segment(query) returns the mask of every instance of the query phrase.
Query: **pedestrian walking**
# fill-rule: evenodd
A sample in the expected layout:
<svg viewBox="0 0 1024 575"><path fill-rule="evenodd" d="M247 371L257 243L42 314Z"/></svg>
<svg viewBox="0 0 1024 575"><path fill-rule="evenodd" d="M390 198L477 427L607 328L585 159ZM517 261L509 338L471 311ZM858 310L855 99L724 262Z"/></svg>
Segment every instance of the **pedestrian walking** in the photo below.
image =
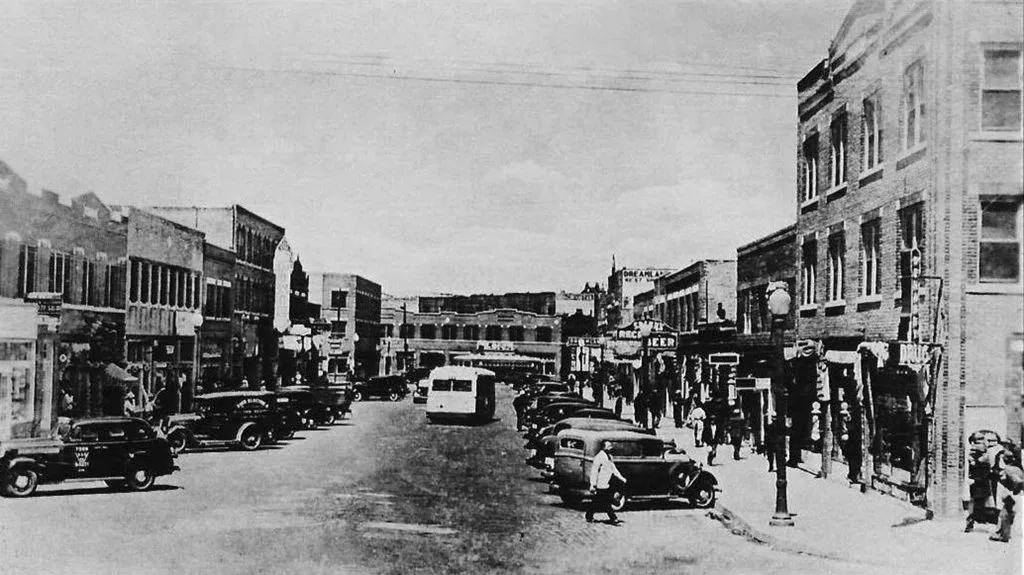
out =
<svg viewBox="0 0 1024 575"><path fill-rule="evenodd" d="M648 393L648 408L650 415L651 428L656 429L660 428L660 423L663 413L663 395L662 390L656 388Z"/></svg>
<svg viewBox="0 0 1024 575"><path fill-rule="evenodd" d="M517 431L521 431L525 424L525 420L526 410L532 399L530 395L524 390L513 399L513 405L517 418Z"/></svg>
<svg viewBox="0 0 1024 575"><path fill-rule="evenodd" d="M691 426L693 430L695 446L703 448L704 442L703 436L705 427L706 413L700 401L695 401L694 407L691 411L688 418Z"/></svg>
<svg viewBox="0 0 1024 575"><path fill-rule="evenodd" d="M682 395L681 390L677 389L673 391L672 397L673 415L674 425L676 429L682 428L683 424L682 412L683 402L684 401Z"/></svg>
<svg viewBox="0 0 1024 575"><path fill-rule="evenodd" d="M734 405L731 411L729 421L729 434L731 443L733 447L733 456L734 460L741 460L740 452L743 441L747 431L746 420L739 405Z"/></svg>
<svg viewBox="0 0 1024 575"><path fill-rule="evenodd" d="M1024 489L1024 470L1021 466L1020 449L1016 445L1007 444L1001 453L1001 461L997 466L999 470L999 484L1003 488L1000 499L1001 505L997 530L989 539L1000 542L1009 542L1011 538L1011 533L1015 517L1015 508L1017 504L1017 498Z"/></svg>
<svg viewBox="0 0 1024 575"><path fill-rule="evenodd" d="M985 433L980 431L971 434L969 438L970 447L968 463L968 476L970 480L966 523L964 531L971 532L976 523L993 523L994 499L994 485L993 478L994 462L990 457L988 441Z"/></svg>
<svg viewBox="0 0 1024 575"><path fill-rule="evenodd" d="M645 429L648 429L648 400L649 394L648 390L642 388L637 394L634 400L634 419L637 425Z"/></svg>
<svg viewBox="0 0 1024 575"><path fill-rule="evenodd" d="M617 469L610 453L611 442L603 441L601 450L594 456L589 478L590 489L593 496L585 516L587 522L593 522L595 513L607 513L611 525L617 525L621 523L613 509L613 499L614 491L612 481L616 480L624 484L627 480Z"/></svg>

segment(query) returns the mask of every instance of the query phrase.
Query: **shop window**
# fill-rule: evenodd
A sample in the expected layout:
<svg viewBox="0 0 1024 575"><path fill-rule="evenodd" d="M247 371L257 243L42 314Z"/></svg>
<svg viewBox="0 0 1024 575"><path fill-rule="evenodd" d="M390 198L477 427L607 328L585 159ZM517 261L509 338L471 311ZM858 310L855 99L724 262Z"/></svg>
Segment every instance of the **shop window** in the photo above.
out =
<svg viewBox="0 0 1024 575"><path fill-rule="evenodd" d="M486 340L491 341L502 341L502 327L495 325L490 325L486 327L485 336Z"/></svg>
<svg viewBox="0 0 1024 575"><path fill-rule="evenodd" d="M457 326L448 324L442 326L441 331L441 335L442 339L447 340L452 340L457 339Z"/></svg>
<svg viewBox="0 0 1024 575"><path fill-rule="evenodd" d="M883 128L881 98L876 95L863 101L862 134L863 169L870 170L883 163Z"/></svg>
<svg viewBox="0 0 1024 575"><path fill-rule="evenodd" d="M1020 132L1022 128L1022 90L1024 90L1024 76L1022 72L1021 50L996 49L984 51L983 82L981 92L981 126L983 130Z"/></svg>
<svg viewBox="0 0 1024 575"><path fill-rule="evenodd" d="M925 95L924 86L924 68L923 63L919 61L908 67L904 73L903 92L904 120L903 126L904 144L903 149L911 150L923 144L927 140Z"/></svg>
<svg viewBox="0 0 1024 575"><path fill-rule="evenodd" d="M523 326L510 326L509 331L509 341L519 342L524 341L524 330Z"/></svg>
<svg viewBox="0 0 1024 575"><path fill-rule="evenodd" d="M429 324L425 324L420 326L420 339L436 339L436 326Z"/></svg>
<svg viewBox="0 0 1024 575"><path fill-rule="evenodd" d="M406 324L401 324L399 329L400 337L404 339L415 338L414 327L412 324Z"/></svg>
<svg viewBox="0 0 1024 575"><path fill-rule="evenodd" d="M1022 203L1019 198L982 200L981 205L981 228L979 242L979 278L981 282L998 282L1020 283L1022 275L1022 227Z"/></svg>
<svg viewBox="0 0 1024 575"><path fill-rule="evenodd" d="M846 254L845 239L845 234L841 233L837 233L829 236L828 259L828 280L829 282L827 295L830 302L840 301L844 299L844 289Z"/></svg>
<svg viewBox="0 0 1024 575"><path fill-rule="evenodd" d="M841 114L832 121L830 128L830 140L831 154L830 165L831 187L835 188L847 182L846 165L847 133L847 118L845 114Z"/></svg>
<svg viewBox="0 0 1024 575"><path fill-rule="evenodd" d="M872 296L879 295L881 291L880 267L879 263L881 252L881 227L879 218L862 224L861 231L861 296Z"/></svg>
<svg viewBox="0 0 1024 575"><path fill-rule="evenodd" d="M552 328L546 326L542 326L536 328L536 340L539 342L552 342L553 332Z"/></svg>

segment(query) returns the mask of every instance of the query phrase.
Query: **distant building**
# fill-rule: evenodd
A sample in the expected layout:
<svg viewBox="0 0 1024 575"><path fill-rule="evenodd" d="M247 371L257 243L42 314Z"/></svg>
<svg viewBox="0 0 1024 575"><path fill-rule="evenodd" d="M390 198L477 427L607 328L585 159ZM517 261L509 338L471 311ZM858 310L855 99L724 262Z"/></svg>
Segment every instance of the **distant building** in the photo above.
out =
<svg viewBox="0 0 1024 575"><path fill-rule="evenodd" d="M330 322L330 352L328 366L328 373L343 373L350 370L358 376L370 376L378 374L380 361L381 289L380 285L359 275L340 273L311 274L311 291L317 290L321 304L321 319Z"/></svg>
<svg viewBox="0 0 1024 575"><path fill-rule="evenodd" d="M532 293L520 293L459 295L419 296L419 310L423 313L439 313L448 312L466 314L481 312L496 309L512 309L529 312L540 315L556 315L556 294L552 292L544 292Z"/></svg>
<svg viewBox="0 0 1024 575"><path fill-rule="evenodd" d="M626 326L633 322L633 298L639 293L652 289L654 280L675 270L668 268L616 268L614 262L608 280L608 288L604 303L605 321L601 328L608 330Z"/></svg>
<svg viewBox="0 0 1024 575"><path fill-rule="evenodd" d="M588 282L582 291L578 292L571 292L561 291L556 294L555 305L555 314L562 316L570 315L574 314L578 311L584 315L592 317L597 317L598 298L601 292L597 285L591 287Z"/></svg>

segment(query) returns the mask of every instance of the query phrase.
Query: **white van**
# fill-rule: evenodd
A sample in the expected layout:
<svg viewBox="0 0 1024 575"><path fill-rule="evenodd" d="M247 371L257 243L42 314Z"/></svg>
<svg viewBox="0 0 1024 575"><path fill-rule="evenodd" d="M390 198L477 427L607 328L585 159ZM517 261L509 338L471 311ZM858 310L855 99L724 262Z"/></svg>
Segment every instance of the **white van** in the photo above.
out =
<svg viewBox="0 0 1024 575"><path fill-rule="evenodd" d="M430 387L427 401L426 416L431 421L449 418L462 418L486 422L493 419L495 411L495 373L487 369L459 366L449 366L432 369L429 377Z"/></svg>

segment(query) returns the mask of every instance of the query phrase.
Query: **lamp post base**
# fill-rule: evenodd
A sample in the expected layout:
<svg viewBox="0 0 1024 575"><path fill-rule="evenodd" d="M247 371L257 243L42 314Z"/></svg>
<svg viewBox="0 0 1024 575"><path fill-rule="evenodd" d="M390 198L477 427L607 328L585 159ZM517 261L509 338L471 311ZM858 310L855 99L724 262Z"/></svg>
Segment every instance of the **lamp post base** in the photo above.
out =
<svg viewBox="0 0 1024 575"><path fill-rule="evenodd" d="M794 526L795 523L791 515L787 514L780 514L776 513L769 521L769 525L777 527L782 526Z"/></svg>

